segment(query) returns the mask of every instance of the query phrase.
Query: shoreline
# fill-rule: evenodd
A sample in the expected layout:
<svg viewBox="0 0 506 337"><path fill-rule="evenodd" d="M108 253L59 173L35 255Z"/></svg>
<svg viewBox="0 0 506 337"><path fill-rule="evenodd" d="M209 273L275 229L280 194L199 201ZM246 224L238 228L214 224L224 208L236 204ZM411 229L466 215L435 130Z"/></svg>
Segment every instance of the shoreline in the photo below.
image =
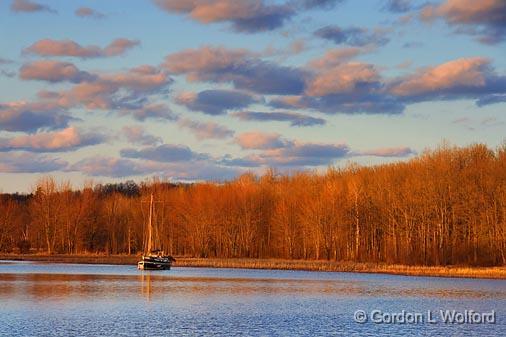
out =
<svg viewBox="0 0 506 337"><path fill-rule="evenodd" d="M410 276L444 277L463 278L506 279L506 267L435 266L414 266L371 263L346 262L303 260L265 259L239 258L197 258L176 256L174 267L223 268L263 269L286 270L298 270L332 272L349 272L386 274ZM140 257L133 255L102 255L98 254L80 255L6 254L0 254L0 260L45 262L54 263L95 264L128 265L135 265Z"/></svg>

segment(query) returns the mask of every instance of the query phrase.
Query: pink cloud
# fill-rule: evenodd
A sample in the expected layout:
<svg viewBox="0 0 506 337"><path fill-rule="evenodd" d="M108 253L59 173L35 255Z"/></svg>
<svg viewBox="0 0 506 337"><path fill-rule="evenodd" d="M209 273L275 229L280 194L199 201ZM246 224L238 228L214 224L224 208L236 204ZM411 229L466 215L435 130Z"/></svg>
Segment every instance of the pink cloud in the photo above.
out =
<svg viewBox="0 0 506 337"><path fill-rule="evenodd" d="M270 149L274 149L286 146L291 142L281 138L281 134L275 133L269 133L257 131L251 131L242 133L235 138L235 142L241 147L248 150L255 149L261 149L265 150Z"/></svg>
<svg viewBox="0 0 506 337"><path fill-rule="evenodd" d="M235 142L244 149L272 149L282 147L286 145L286 141L281 138L280 134L274 133L267 133L255 131L240 134L236 137Z"/></svg>
<svg viewBox="0 0 506 337"><path fill-rule="evenodd" d="M62 62L51 60L39 60L23 65L20 70L20 78L27 80L43 80L51 82L68 81L78 83L78 82L92 80L94 76L86 72L79 70L74 64L67 62Z"/></svg>
<svg viewBox="0 0 506 337"><path fill-rule="evenodd" d="M455 60L433 67L427 68L420 70L415 74L403 78L392 86L391 92L400 96L408 96L421 94L459 87L481 87L485 85L486 79L486 71L490 61L485 58L477 57L473 58L463 58Z"/></svg>
<svg viewBox="0 0 506 337"><path fill-rule="evenodd" d="M224 165L244 167L254 167L267 166L276 167L280 166L289 167L310 167L333 164L334 161L345 157L350 153L350 149L346 144L318 143L310 143L293 140L282 139L278 134L264 134L257 132L244 134L239 136L236 141L247 149L256 149L262 151L239 158L234 159L229 156L225 156L222 161Z"/></svg>
<svg viewBox="0 0 506 337"><path fill-rule="evenodd" d="M244 62L245 58L252 56L250 52L244 49L227 49L219 47L214 47L207 46L197 49L187 49L170 55L166 57L164 65L170 72L177 74L188 74L188 79L193 80L198 80L200 77L200 73L227 69L235 64L240 64Z"/></svg>
<svg viewBox="0 0 506 337"><path fill-rule="evenodd" d="M157 5L165 11L186 14L193 19L205 24L219 22L230 22L236 31L254 32L275 29L279 27L294 14L294 10L290 6L284 5L269 5L264 3L264 0L195 0L188 1L174 0L153 0Z"/></svg>
<svg viewBox="0 0 506 337"><path fill-rule="evenodd" d="M104 141L105 137L101 135L93 133L84 133L75 127L69 127L60 131L48 132L42 132L30 135L20 136L8 139L9 138L0 138L0 151L4 151L23 150L33 152L57 152L73 150L80 147L94 145Z"/></svg>
<svg viewBox="0 0 506 337"><path fill-rule="evenodd" d="M306 91L309 96L322 96L339 93L348 93L354 91L359 84L378 82L380 78L379 74L373 65L356 62L334 66L336 67L317 73L316 76L309 81Z"/></svg>
<svg viewBox="0 0 506 337"><path fill-rule="evenodd" d="M257 54L240 49L227 49L220 47L206 47L185 50L167 56L163 66L170 72L176 74L185 74L188 81L195 81L225 83L232 83L235 88L263 94L300 94L304 86L304 72L300 69L293 67L282 66L278 64L260 59Z"/></svg>
<svg viewBox="0 0 506 337"><path fill-rule="evenodd" d="M474 35L478 35L481 42L491 44L500 42L504 40L506 36L506 2L503 0L446 0L439 4L431 4L424 6L420 12L421 19L425 21L432 21L438 18L442 18L449 24L461 28L465 26L467 28L459 30Z"/></svg>
<svg viewBox="0 0 506 337"><path fill-rule="evenodd" d="M58 40L46 39L40 40L25 49L25 52L44 56L67 56L85 58L110 57L124 54L128 50L140 44L139 40L131 40L123 38L119 38L112 41L109 45L104 48L95 45L83 46L71 40Z"/></svg>
<svg viewBox="0 0 506 337"><path fill-rule="evenodd" d="M506 6L503 0L482 0L478 1L474 0L447 0L437 5L428 5L423 8L421 12L422 19L427 20L432 20L438 17L444 17L449 23L479 23L485 21L492 20L496 17L504 15L503 11Z"/></svg>
<svg viewBox="0 0 506 337"><path fill-rule="evenodd" d="M120 110L121 114L132 114L138 119L144 119L148 117L174 117L170 112L169 108L163 104L152 103L134 104L130 102L145 98L146 94L161 93L173 82L167 73L154 67L145 65L130 69L124 72L97 75L92 81L79 83L68 90L57 92L53 92L43 91L39 93L39 97L55 101L59 106L69 108L83 106L90 109L109 109Z"/></svg>
<svg viewBox="0 0 506 337"><path fill-rule="evenodd" d="M166 73L155 67L147 65L143 65L131 69L127 71L113 74L103 75L101 79L102 81L107 82L119 87L123 87L134 90L143 91L147 91L161 87L171 82L171 80Z"/></svg>

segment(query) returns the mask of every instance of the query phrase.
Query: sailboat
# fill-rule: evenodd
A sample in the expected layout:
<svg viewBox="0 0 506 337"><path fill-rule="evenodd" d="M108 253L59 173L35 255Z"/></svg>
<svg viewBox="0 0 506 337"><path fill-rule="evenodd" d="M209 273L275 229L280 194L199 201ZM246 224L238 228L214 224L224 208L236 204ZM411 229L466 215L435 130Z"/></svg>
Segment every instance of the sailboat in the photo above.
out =
<svg viewBox="0 0 506 337"><path fill-rule="evenodd" d="M153 194L151 194L150 199L149 217L147 229L147 237L145 241L144 250L143 254L140 260L137 265L138 269L143 270L170 270L172 263L176 261L171 255L165 255L163 251L159 249L153 247L153 242L158 240L154 240L153 227ZM155 232L158 234L158 231Z"/></svg>

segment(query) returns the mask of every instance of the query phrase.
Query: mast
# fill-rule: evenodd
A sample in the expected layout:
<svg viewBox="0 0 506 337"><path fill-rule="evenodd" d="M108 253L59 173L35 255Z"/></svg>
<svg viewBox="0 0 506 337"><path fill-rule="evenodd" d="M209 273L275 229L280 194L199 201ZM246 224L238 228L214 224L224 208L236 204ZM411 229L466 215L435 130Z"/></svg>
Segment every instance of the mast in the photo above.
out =
<svg viewBox="0 0 506 337"><path fill-rule="evenodd" d="M152 225L153 205L153 194L151 194L150 197L150 208L149 212L148 229L147 251L147 254L150 254L152 249Z"/></svg>

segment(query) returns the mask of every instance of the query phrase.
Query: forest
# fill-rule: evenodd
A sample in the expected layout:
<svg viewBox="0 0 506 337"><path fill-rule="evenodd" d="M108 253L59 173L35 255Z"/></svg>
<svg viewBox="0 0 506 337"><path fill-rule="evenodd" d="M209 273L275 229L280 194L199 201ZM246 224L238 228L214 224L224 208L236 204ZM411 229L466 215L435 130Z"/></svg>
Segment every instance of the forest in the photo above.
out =
<svg viewBox="0 0 506 337"><path fill-rule="evenodd" d="M0 252L59 254L138 254L142 251L151 193L155 199L153 223L159 236L157 245L167 253L177 256L232 258L269 258L369 262L412 265L441 266L449 265L488 266L506 265L506 143L496 149L491 149L481 143L461 148L444 144L433 150L427 150L410 160L373 166L347 165L343 167L330 167L324 172L308 171L280 174L271 169L261 176L246 174L227 182L172 183L154 178L139 184L131 181L118 184L88 184L75 190L69 182L60 182L49 175L40 179L30 194L0 194Z"/></svg>

